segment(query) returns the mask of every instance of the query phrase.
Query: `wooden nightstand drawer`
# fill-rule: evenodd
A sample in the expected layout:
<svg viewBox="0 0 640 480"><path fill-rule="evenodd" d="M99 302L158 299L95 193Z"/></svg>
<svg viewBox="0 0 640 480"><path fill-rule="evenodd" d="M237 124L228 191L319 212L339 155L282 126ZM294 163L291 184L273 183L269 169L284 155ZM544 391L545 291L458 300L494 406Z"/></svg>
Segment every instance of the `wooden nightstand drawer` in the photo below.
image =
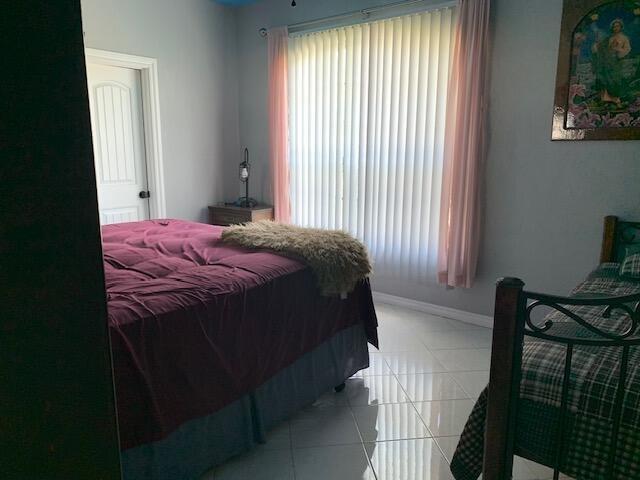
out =
<svg viewBox="0 0 640 480"><path fill-rule="evenodd" d="M252 208L247 208L232 206L209 206L209 223L215 225L221 225L225 226L242 223L266 219L273 219L273 207L264 205L259 205Z"/></svg>

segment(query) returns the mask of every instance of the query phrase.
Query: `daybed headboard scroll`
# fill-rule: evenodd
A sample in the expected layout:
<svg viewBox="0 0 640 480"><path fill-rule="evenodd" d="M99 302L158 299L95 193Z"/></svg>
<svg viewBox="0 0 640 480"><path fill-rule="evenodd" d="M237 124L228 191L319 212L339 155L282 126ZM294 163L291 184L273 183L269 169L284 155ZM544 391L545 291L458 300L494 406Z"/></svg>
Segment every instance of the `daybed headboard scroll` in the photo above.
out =
<svg viewBox="0 0 640 480"><path fill-rule="evenodd" d="M640 222L629 222L621 221L615 216L607 216L604 220L604 226L603 239L601 251L600 262L618 262L622 261L627 247L631 245L640 245Z"/></svg>

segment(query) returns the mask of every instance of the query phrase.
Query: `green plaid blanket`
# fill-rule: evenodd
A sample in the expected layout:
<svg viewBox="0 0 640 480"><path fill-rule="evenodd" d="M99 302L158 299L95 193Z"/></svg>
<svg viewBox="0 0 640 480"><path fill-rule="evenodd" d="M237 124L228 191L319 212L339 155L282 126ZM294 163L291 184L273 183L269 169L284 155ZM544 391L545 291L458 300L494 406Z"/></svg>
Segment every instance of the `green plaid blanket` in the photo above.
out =
<svg viewBox="0 0 640 480"><path fill-rule="evenodd" d="M601 347L575 346L573 357L563 446L556 445L556 434L560 418L561 395L566 349L564 345L526 336L523 351L522 377L516 434L515 454L548 466L553 466L559 448L563 448L560 470L570 477L589 480L614 479L640 479L640 347L631 347L629 359L622 417L615 456L614 472L608 472L609 447L612 435L613 412L622 347ZM482 469L487 392L486 388L479 398L468 420L451 463L451 470L456 480L476 480ZM622 279L617 275L618 263L604 263L572 292L572 296L618 296L640 293L640 282ZM613 310L609 318L603 318L605 307L573 306L567 308L597 328L611 332L623 332L629 327L630 318L620 310ZM559 312L553 311L544 318L554 321L554 325L547 333L560 336L587 338L597 336Z"/></svg>

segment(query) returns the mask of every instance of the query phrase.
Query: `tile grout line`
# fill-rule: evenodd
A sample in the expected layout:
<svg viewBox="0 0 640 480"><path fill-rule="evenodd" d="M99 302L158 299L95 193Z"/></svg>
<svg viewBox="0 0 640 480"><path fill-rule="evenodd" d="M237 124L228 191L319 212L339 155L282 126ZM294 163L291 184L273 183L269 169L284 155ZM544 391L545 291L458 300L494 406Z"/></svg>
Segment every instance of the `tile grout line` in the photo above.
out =
<svg viewBox="0 0 640 480"><path fill-rule="evenodd" d="M381 352L383 360L400 386L402 390L411 404L418 417L425 427L431 438L447 464L450 465L450 461L444 451L437 439L429 428L417 407L414 400L410 396L398 378L399 374L394 371L385 357L390 353L393 354L394 352ZM480 345L474 342L474 345L470 347L458 347L437 349L431 348L420 338L419 340L429 354L435 358L440 363L439 359L434 354L434 350L471 350L490 349L490 347ZM461 388L468 400L475 401L467 389L452 375L460 371L447 369L444 365L441 366L446 370L442 372L429 372L429 374L444 374L454 382L454 384ZM486 369L481 370L460 370L466 372L486 371ZM441 330L446 332L461 331L455 328L450 330ZM412 375L419 375L416 372ZM453 437L460 435L450 435ZM405 374L408 376L413 374ZM446 319L448 317L441 317Z"/></svg>
<svg viewBox="0 0 640 480"><path fill-rule="evenodd" d="M450 349L441 349L438 351L442 351L446 350L450 351L455 350L489 350L489 354L491 354L491 348L452 348ZM447 373L452 374L450 373L465 372L469 372L486 371L489 369L485 368L478 370L471 370L467 369L463 370L447 370L446 374ZM431 349L427 348L427 349L432 356L442 364L443 368L446 368L435 355Z"/></svg>
<svg viewBox="0 0 640 480"><path fill-rule="evenodd" d="M450 465L450 461L444 451L437 439L440 437L435 436L426 423L420 412L416 406L414 401L412 399L412 405L416 411L418 415L421 420L425 425L430 434L433 441L445 460L448 465ZM458 385L469 398L467 399L474 401L469 393L455 378L452 374L454 372L446 370L445 374L457 385ZM430 354L439 361L435 356L430 348L425 345L425 347ZM449 350L457 350L455 349L446 349ZM446 368L443 364L442 367Z"/></svg>
<svg viewBox="0 0 640 480"><path fill-rule="evenodd" d="M421 421L429 435L431 436L412 439L396 439L377 441L372 443L409 441L412 440L432 440L445 461L450 466L450 461L436 438L451 437L459 437L459 435L441 435L440 437L436 437L425 422L424 419L417 408L414 401L409 395L397 377L401 374L397 374L389 367L391 374L396 380L400 388L404 392L409 402L395 402L398 403L410 403L419 420ZM408 375L424 375L443 374L440 372L431 372L433 373L417 374L405 374ZM454 381L454 383L462 388L452 375L445 373L448 376ZM371 464L367 454L367 458L377 479L377 473ZM438 400L426 400L422 402L441 401L448 401L445 399ZM471 397L461 400L473 400ZM356 422L359 435L360 435L359 427ZM465 394L469 395L464 389ZM450 399L454 401L459 399ZM365 455L367 453L365 447ZM349 406L351 407L350 401Z"/></svg>
<svg viewBox="0 0 640 480"><path fill-rule="evenodd" d="M398 383L401 389L407 397L418 417L430 434L430 438L435 441L445 460L448 459L435 439L437 438L432 432L415 404L419 402L412 399L404 388L398 378L398 374L393 370L384 357L383 359L387 365L387 366ZM468 398L459 400L474 400L470 395L456 380L451 373L453 373L448 371L446 372L436 372L420 373L404 374L407 375L423 375L444 374L451 378L453 382L461 388L465 394L469 396ZM426 402L445 401L457 400L459 399L454 399L446 400L442 399L438 400L433 399L422 401L422 403ZM427 350L430 354L431 352L427 347ZM450 436L456 436L455 434Z"/></svg>
<svg viewBox="0 0 640 480"><path fill-rule="evenodd" d="M383 360L387 365L392 374L409 400L420 421L423 423L432 440L448 465L450 465L450 461L438 441L437 438L429 428L417 407L414 400L410 396L400 381L398 377L399 374L394 371L389 364L383 355ZM459 386L466 395L467 395L468 399L473 401L471 394L458 382L452 374L452 371L447 370L444 372L429 372L429 374L440 373L444 373L453 381L455 385ZM432 350L439 350L430 348L421 338L419 342L423 345L427 352L440 362L434 354ZM482 347L475 346L471 348L453 348L439 349L442 350L470 350L479 349ZM415 373L412 375L420 375ZM444 365L441 366L446 369Z"/></svg>
<svg viewBox="0 0 640 480"><path fill-rule="evenodd" d="M437 438L445 438L443 437L433 437L434 443L435 441L436 446L442 455L448 465L450 466L451 463L444 451L437 440Z"/></svg>
<svg viewBox="0 0 640 480"><path fill-rule="evenodd" d="M451 376L451 377L456 384L464 391L467 396L468 394L468 399L473 401L476 402L477 400L477 398L474 399L469 392L465 389L463 385L454 378L456 377Z"/></svg>
<svg viewBox="0 0 640 480"><path fill-rule="evenodd" d="M415 412L419 419L423 424L427 432L431 435L430 437L442 455L447 464L447 465L451 465L447 457L432 432L424 420L422 416L416 406L414 400L410 397L408 393L401 383L398 378L398 374L392 370L386 359L383 358L391 372L394 377L398 383L401 389L405 394ZM447 373L448 376L457 384L454 377ZM463 387L463 391L468 395L468 394Z"/></svg>
<svg viewBox="0 0 640 480"><path fill-rule="evenodd" d="M418 418L422 423L426 430L430 434L430 438L433 438L433 434L424 420L420 414L420 413L415 405L413 400L408 394L397 377L398 374L391 369L391 366L385 361L387 360L383 358L396 381L397 381L401 389L405 394Z"/></svg>
<svg viewBox="0 0 640 480"><path fill-rule="evenodd" d="M360 428L353 410L351 403L347 396L347 403L353 420L355 424L358 435L360 439L360 444L367 460L367 463L373 473L375 479L378 480L378 475L375 469L372 464L366 449L364 440L361 433Z"/></svg>

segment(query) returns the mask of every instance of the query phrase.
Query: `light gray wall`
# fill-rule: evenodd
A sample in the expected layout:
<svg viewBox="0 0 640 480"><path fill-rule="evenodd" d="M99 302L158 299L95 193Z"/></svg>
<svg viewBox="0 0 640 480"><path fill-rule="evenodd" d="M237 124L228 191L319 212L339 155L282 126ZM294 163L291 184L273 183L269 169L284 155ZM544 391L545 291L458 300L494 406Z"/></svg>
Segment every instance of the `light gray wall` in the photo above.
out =
<svg viewBox="0 0 640 480"><path fill-rule="evenodd" d="M375 290L483 314L490 314L493 307L494 283L499 276L520 276L531 289L565 294L597 263L601 237L601 219L608 214L638 219L640 215L640 142L550 142L550 133L562 0L493 0L494 27L490 119L490 146L485 175L485 215L480 264L476 286L470 290L454 289L399 282L395 279L373 278ZM267 110L266 41L257 35L257 29L317 18L370 6L375 1L299 1L297 8L290 8L285 0L266 0L255 5L239 9L237 17L239 67L240 143L252 149L256 176L260 178L262 185L256 195L268 198L267 141ZM235 193L234 179L230 177L229 184Z"/></svg>
<svg viewBox="0 0 640 480"><path fill-rule="evenodd" d="M262 0L254 4L237 9L237 29L240 125L240 140L242 147L248 147L251 153L252 171L252 195L261 200L270 201L271 194L268 165L267 92L268 88L267 67L267 39L258 35L258 30L263 27L267 28L295 23L358 10L375 5L390 4L389 0L300 0L297 7L292 8L289 0ZM232 197L238 195L239 188L237 180L230 178L228 194Z"/></svg>
<svg viewBox="0 0 640 480"><path fill-rule="evenodd" d="M225 176L230 176L228 169L234 168L238 149L237 73L234 10L209 0L82 0L85 45L89 47L157 58L158 67L167 212L168 217L205 221L206 207L224 199Z"/></svg>

